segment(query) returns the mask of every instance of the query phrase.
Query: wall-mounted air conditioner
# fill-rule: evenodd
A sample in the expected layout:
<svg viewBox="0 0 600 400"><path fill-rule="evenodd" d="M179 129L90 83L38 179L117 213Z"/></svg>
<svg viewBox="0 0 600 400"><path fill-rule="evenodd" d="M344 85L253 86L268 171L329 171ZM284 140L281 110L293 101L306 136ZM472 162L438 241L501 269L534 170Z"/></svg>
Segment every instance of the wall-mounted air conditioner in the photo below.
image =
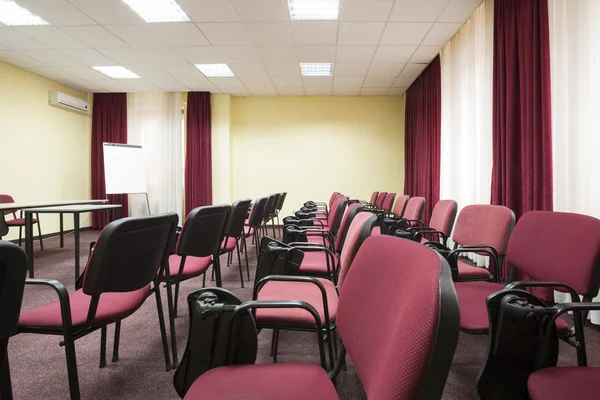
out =
<svg viewBox="0 0 600 400"><path fill-rule="evenodd" d="M48 101L50 105L66 109L87 115L89 115L90 106L89 103L76 97L71 96L64 93L59 92L55 91L50 91L48 94Z"/></svg>

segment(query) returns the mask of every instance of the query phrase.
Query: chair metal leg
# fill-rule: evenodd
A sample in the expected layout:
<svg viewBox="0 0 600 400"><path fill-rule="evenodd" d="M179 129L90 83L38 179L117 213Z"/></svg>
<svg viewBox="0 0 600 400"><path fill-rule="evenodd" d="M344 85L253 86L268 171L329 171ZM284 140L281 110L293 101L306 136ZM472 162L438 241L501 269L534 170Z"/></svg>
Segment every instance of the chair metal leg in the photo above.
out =
<svg viewBox="0 0 600 400"><path fill-rule="evenodd" d="M40 244L41 249L42 251L44 250L42 237L41 228L39 217L39 214L36 214L38 230L38 236Z"/></svg>
<svg viewBox="0 0 600 400"><path fill-rule="evenodd" d="M112 362L114 362L118 361L119 357L119 349L120 337L121 321L117 321L115 325L115 329L113 347L113 351Z"/></svg>
<svg viewBox="0 0 600 400"><path fill-rule="evenodd" d="M179 289L180 283L178 280L175 285L175 290L173 307L174 315L173 313L174 318L177 318L178 316L178 303Z"/></svg>
<svg viewBox="0 0 600 400"><path fill-rule="evenodd" d="M21 226L19 226L19 240L18 244L20 248L21 247L22 239L22 231L23 227Z"/></svg>
<svg viewBox="0 0 600 400"><path fill-rule="evenodd" d="M277 353L278 349L279 335L280 331L278 328L274 333L274 337L273 356L273 363L277 363Z"/></svg>
<svg viewBox="0 0 600 400"><path fill-rule="evenodd" d="M160 329L161 333L161 339L163 347L163 351L165 359L166 371L170 371L173 365L173 368L176 368L178 361L177 362L176 348L175 337L173 329L175 328L171 325L172 329L173 351L173 363L171 366L170 360L166 332L162 303L162 300L160 294L160 287L159 285L155 287L155 295L156 299L159 322ZM120 331L120 320L117 326Z"/></svg>
<svg viewBox="0 0 600 400"><path fill-rule="evenodd" d="M273 236L273 238L277 238L275 230L275 222L273 217L271 220L271 221Z"/></svg>
<svg viewBox="0 0 600 400"><path fill-rule="evenodd" d="M246 237L244 235L242 238L242 246L244 250L244 252L246 264L247 273L248 281L250 281L250 274L249 269L248 254Z"/></svg>
<svg viewBox="0 0 600 400"><path fill-rule="evenodd" d="M334 360L338 361L337 360L337 351L338 353L337 346L337 330L335 329L334 328L331 332L333 343Z"/></svg>
<svg viewBox="0 0 600 400"><path fill-rule="evenodd" d="M73 334L71 329L67 328L64 333L63 340L64 338L65 351L69 384L70 396L71 400L80 400L81 397L80 392L77 367L76 356Z"/></svg>
<svg viewBox="0 0 600 400"><path fill-rule="evenodd" d="M167 279L166 287L167 289L167 300L170 328L171 343L173 355L173 365L175 366L177 363L177 351L175 325L174 319L173 300L172 292L171 283L170 279ZM161 318L162 312L162 306L158 306L158 304L160 301L160 295L157 295L157 307L159 308L159 319ZM166 366L170 369L170 364Z"/></svg>
<svg viewBox="0 0 600 400"><path fill-rule="evenodd" d="M107 326L103 326L101 329L101 343L100 348L101 352L100 357L100 364L99 368L105 368L106 366L106 351L107 331Z"/></svg>
<svg viewBox="0 0 600 400"><path fill-rule="evenodd" d="M241 288L244 288L243 270L242 268L240 252L239 247L239 242L240 241L236 242L236 247L238 262L239 272L240 274Z"/></svg>
<svg viewBox="0 0 600 400"><path fill-rule="evenodd" d="M332 332L329 326L326 329L327 340L328 344L328 349L330 361L330 367L332 371L335 365L334 361L333 348L333 343Z"/></svg>
<svg viewBox="0 0 600 400"><path fill-rule="evenodd" d="M258 261L259 256L258 239L258 235L255 229L254 236L256 240L254 241L255 245L255 247L257 259Z"/></svg>

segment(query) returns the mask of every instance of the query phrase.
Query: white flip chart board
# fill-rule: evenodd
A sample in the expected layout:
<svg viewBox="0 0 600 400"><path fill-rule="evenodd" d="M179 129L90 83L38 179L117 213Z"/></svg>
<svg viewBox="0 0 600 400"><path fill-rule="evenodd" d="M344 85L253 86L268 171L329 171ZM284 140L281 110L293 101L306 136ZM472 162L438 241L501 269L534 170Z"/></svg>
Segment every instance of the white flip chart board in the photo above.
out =
<svg viewBox="0 0 600 400"><path fill-rule="evenodd" d="M142 146L110 143L103 143L106 194L126 194L147 193L146 180L146 162L143 151Z"/></svg>

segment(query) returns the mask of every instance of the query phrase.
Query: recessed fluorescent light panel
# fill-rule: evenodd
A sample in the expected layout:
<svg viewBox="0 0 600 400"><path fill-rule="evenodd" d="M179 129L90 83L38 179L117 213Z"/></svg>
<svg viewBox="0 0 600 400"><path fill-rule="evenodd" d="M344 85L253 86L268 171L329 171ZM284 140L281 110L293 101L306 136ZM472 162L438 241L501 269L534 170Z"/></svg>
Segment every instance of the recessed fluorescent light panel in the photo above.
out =
<svg viewBox="0 0 600 400"><path fill-rule="evenodd" d="M112 78L117 79L139 79L140 77L136 74L124 67L120 66L94 66L92 68Z"/></svg>
<svg viewBox="0 0 600 400"><path fill-rule="evenodd" d="M180 6L175 0L122 0L147 22L151 23L158 22L173 22L190 21L190 19Z"/></svg>
<svg viewBox="0 0 600 400"><path fill-rule="evenodd" d="M233 77L236 75L232 71L227 64L195 64L196 68L203 74L207 77Z"/></svg>
<svg viewBox="0 0 600 400"><path fill-rule="evenodd" d="M321 76L325 77L333 75L334 63L300 63L301 70L303 76Z"/></svg>
<svg viewBox="0 0 600 400"><path fill-rule="evenodd" d="M11 26L43 25L48 25L48 23L41 18L31 13L31 12L12 1L8 0L0 0L0 22L6 25Z"/></svg>
<svg viewBox="0 0 600 400"><path fill-rule="evenodd" d="M337 20L339 12L339 0L288 0L291 18L293 20Z"/></svg>

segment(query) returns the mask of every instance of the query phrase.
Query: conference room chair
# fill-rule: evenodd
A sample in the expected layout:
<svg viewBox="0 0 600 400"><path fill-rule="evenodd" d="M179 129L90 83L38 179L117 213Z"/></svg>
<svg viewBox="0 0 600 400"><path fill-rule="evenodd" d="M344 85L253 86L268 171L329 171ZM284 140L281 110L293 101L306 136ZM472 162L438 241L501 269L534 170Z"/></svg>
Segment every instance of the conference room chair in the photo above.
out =
<svg viewBox="0 0 600 400"><path fill-rule="evenodd" d="M276 194L272 194L267 197L267 202L266 202L262 218L261 226L263 235L268 235L268 223L272 217L277 195ZM275 236L274 224L273 226L273 238Z"/></svg>
<svg viewBox="0 0 600 400"><path fill-rule="evenodd" d="M348 229L345 244L339 258L339 275L337 279L337 286L330 280L321 278L305 276L268 276L262 279L255 285L253 299L258 301L269 300L301 300L311 305L318 311L323 327L323 335L327 340L331 365L333 369L333 354L336 343L334 334L337 309L338 294L354 258L360 246L370 234L377 218L374 214L367 212L359 212L354 218ZM255 315L256 324L259 329L273 329L273 356L276 361L279 333L280 329L289 330L312 331L314 327L311 315L300 309L273 309L257 309ZM323 253L322 249L313 246L291 245L290 247L303 251L306 255L315 252ZM337 268L334 274L338 273Z"/></svg>
<svg viewBox="0 0 600 400"><path fill-rule="evenodd" d="M337 197L341 195L341 193L339 192L333 192L329 199L328 203L323 202L319 202L311 201L319 208L318 212L323 213L327 215L328 214L332 204Z"/></svg>
<svg viewBox="0 0 600 400"><path fill-rule="evenodd" d="M426 199L422 197L411 197L407 202L402 218L408 222L410 226L423 226L422 218L425 205Z"/></svg>
<svg viewBox="0 0 600 400"><path fill-rule="evenodd" d="M18 329L19 333L30 333L62 336L65 349L69 384L71 399L80 399L80 394L74 341L101 328L101 366L105 359L106 329L108 325L122 321L141 307L147 297L155 294L164 355L167 371L171 368L160 293L160 276L167 262L168 252L179 219L176 213L153 216L125 218L113 222L106 226L101 233L86 267L82 289L69 293L61 283L53 280L30 279L26 281L26 285L51 287L56 293L59 300L20 314ZM115 352L118 352L118 335L115 339Z"/></svg>
<svg viewBox="0 0 600 400"><path fill-rule="evenodd" d="M459 258L457 262L458 270L458 281L487 281L500 283L502 267L506 253L508 242L515 224L515 216L512 210L504 206L488 205L470 205L463 208L457 218L452 237L454 244L454 252L460 255L473 254L487 257L487 266L476 266Z"/></svg>
<svg viewBox="0 0 600 400"><path fill-rule="evenodd" d="M295 363L224 366L206 372L197 379L185 396L185 400L236 398L285 399L339 399L332 381L341 372L347 354L352 361L367 398L372 400L395 399L437 400L441 398L458 340L459 313L456 295L447 263L431 250L417 243L390 236L379 236L366 239L353 261L338 300L336 322L342 345L335 369L328 374L324 367L324 354L321 353L321 365ZM320 327L319 321L314 321L314 326ZM403 312L396 312L399 306Z"/></svg>
<svg viewBox="0 0 600 400"><path fill-rule="evenodd" d="M318 243L330 248L335 252L334 243L339 230L340 224L349 201L348 197L340 195L333 201L329 214L326 219L315 217L307 219L307 221L312 221L313 226L307 226L297 227L305 232L308 242Z"/></svg>
<svg viewBox="0 0 600 400"><path fill-rule="evenodd" d="M375 207L380 209L383 207L383 203L385 199L388 194L387 192L379 192L379 193L375 202Z"/></svg>
<svg viewBox="0 0 600 400"><path fill-rule="evenodd" d="M12 399L12 392L8 352L7 354L9 338L16 334L23 296L24 288L27 272L27 257L24 251L18 246L9 242L0 241L0 358L0 399Z"/></svg>
<svg viewBox="0 0 600 400"><path fill-rule="evenodd" d="M238 264L241 283L241 287L244 288L243 272L240 253L240 242L244 247L244 224L250 207L251 201L250 199L236 201L232 204L225 230L225 236L221 245L220 254L227 254L230 256L233 254L234 250L237 251ZM248 280L250 280L249 266L248 264L247 253L246 256L246 264Z"/></svg>
<svg viewBox="0 0 600 400"><path fill-rule="evenodd" d="M257 257L258 259L259 252L258 250L259 242L258 238L264 212L266 206L267 198L263 197L256 200L253 204L250 213L244 228L244 233L245 239L252 238L252 242L254 243ZM247 255L247 249L246 251L246 257Z"/></svg>
<svg viewBox="0 0 600 400"><path fill-rule="evenodd" d="M376 192L373 192L371 197L368 203L369 204L373 206L375 206L379 193L380 192L374 191Z"/></svg>
<svg viewBox="0 0 600 400"><path fill-rule="evenodd" d="M447 246L447 240L451 233L456 217L458 204L453 200L439 200L436 204L433 210L428 227L413 227L409 228L409 231L418 232L422 235L422 242L435 241Z"/></svg>
<svg viewBox="0 0 600 400"><path fill-rule="evenodd" d="M16 212L19 210L4 210L5 219L7 215L12 214L13 218L5 221L8 227L19 227L19 246L21 246L22 240L22 231L25 227L25 219L21 210L19 217L17 218ZM36 213L35 218L32 218L32 224L37 225L38 231L38 237L40 244L41 251L44 249L43 244L41 229L39 218L39 214ZM0 194L0 204L16 203L15 202L12 196L4 194Z"/></svg>
<svg viewBox="0 0 600 400"><path fill-rule="evenodd" d="M391 211L395 216L399 218L403 217L405 210L407 204L411 196L407 195L400 195L399 197L398 195Z"/></svg>
<svg viewBox="0 0 600 400"><path fill-rule="evenodd" d="M396 197L396 193L388 193L383 202L381 208L384 210L388 212L391 212L392 208L392 206Z"/></svg>

